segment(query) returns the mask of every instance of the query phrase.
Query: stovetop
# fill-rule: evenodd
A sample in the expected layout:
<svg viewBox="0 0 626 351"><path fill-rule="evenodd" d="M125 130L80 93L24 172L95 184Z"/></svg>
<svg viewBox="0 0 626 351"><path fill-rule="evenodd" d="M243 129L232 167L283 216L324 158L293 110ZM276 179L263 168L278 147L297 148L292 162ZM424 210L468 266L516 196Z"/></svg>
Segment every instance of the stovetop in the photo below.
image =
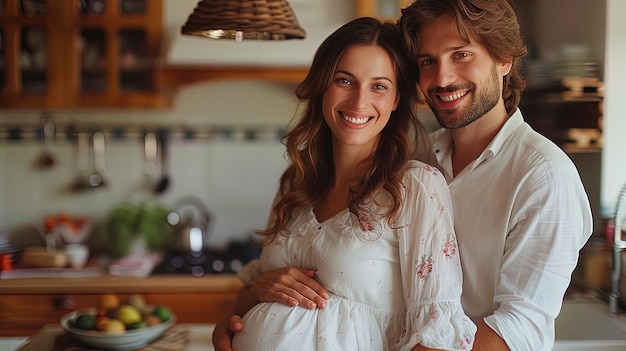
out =
<svg viewBox="0 0 626 351"><path fill-rule="evenodd" d="M162 260L153 270L151 274L186 274L199 277L209 274L233 274L238 272L245 264L254 259L259 257L261 249L250 244L244 243L231 243L225 250L209 249L197 253L183 252L177 252L173 251L165 254Z"/></svg>

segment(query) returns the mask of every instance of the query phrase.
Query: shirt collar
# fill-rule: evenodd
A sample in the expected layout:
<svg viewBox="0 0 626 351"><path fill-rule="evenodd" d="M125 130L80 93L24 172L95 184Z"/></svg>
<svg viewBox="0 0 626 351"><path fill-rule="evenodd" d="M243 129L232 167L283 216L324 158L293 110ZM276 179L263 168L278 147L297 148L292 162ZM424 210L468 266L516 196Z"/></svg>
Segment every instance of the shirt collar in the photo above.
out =
<svg viewBox="0 0 626 351"><path fill-rule="evenodd" d="M484 161L496 155L499 151L504 143L508 138L523 122L523 116L518 107L511 117L509 117L503 126L490 143L481 154L473 163L471 167L472 169ZM431 133L431 140L436 157L439 164L445 167L445 164L449 163L449 159L451 155L452 140L450 131L443 128L441 128Z"/></svg>

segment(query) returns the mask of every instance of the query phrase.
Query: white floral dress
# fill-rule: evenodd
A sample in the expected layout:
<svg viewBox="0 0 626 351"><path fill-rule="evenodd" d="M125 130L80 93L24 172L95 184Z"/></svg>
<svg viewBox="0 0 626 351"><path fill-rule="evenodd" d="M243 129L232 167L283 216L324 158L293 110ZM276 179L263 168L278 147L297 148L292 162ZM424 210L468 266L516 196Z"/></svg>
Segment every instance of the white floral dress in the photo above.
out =
<svg viewBox="0 0 626 351"><path fill-rule="evenodd" d="M462 275L453 226L449 192L445 180L437 169L417 161L410 161L403 179L405 190L403 206L397 225L373 221L365 232L354 216L346 209L320 224L310 208L299 212L291 223L289 236L277 236L273 243L263 249L260 258L244 268L239 274L246 283L258 274L291 265L316 270L316 278L331 294L326 308L311 310L301 307L291 307L278 303L259 303L244 316L244 330L234 336L233 345L235 351L265 350L409 350L418 344L433 348L449 350L471 350L476 327L464 313L460 302Z"/></svg>

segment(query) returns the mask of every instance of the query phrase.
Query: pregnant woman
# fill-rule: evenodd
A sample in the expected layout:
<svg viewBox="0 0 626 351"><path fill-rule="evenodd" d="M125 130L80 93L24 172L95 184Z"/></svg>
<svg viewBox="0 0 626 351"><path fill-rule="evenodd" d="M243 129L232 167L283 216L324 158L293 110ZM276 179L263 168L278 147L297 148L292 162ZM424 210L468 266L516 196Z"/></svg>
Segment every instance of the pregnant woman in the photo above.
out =
<svg viewBox="0 0 626 351"><path fill-rule="evenodd" d="M296 90L296 95L305 107L283 139L289 164L280 180L280 185L266 229L256 232L264 238L264 246L259 260L243 269L239 274L247 285L240 294L240 304L251 307L244 317L244 329L233 338L233 349L241 351L258 350L471 350L476 327L464 313L460 302L462 275L447 184L437 167L412 159L417 154L430 155L427 136L416 117L416 66L401 53L397 26L370 18L359 18L344 25L326 39L317 50L308 75ZM251 286L261 274L290 266L302 267L315 271L315 279L331 293L321 308L311 309L289 306L276 302L264 302Z"/></svg>

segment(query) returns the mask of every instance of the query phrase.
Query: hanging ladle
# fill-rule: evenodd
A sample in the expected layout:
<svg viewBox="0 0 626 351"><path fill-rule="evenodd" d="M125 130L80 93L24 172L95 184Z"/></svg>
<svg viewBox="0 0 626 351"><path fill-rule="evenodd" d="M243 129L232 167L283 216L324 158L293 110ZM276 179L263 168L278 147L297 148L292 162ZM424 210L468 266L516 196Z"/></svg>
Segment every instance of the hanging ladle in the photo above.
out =
<svg viewBox="0 0 626 351"><path fill-rule="evenodd" d="M92 135L93 161L93 170L92 174L88 177L89 184L92 188L96 188L101 187L106 185L103 175L105 168L105 136L103 132L97 132Z"/></svg>

